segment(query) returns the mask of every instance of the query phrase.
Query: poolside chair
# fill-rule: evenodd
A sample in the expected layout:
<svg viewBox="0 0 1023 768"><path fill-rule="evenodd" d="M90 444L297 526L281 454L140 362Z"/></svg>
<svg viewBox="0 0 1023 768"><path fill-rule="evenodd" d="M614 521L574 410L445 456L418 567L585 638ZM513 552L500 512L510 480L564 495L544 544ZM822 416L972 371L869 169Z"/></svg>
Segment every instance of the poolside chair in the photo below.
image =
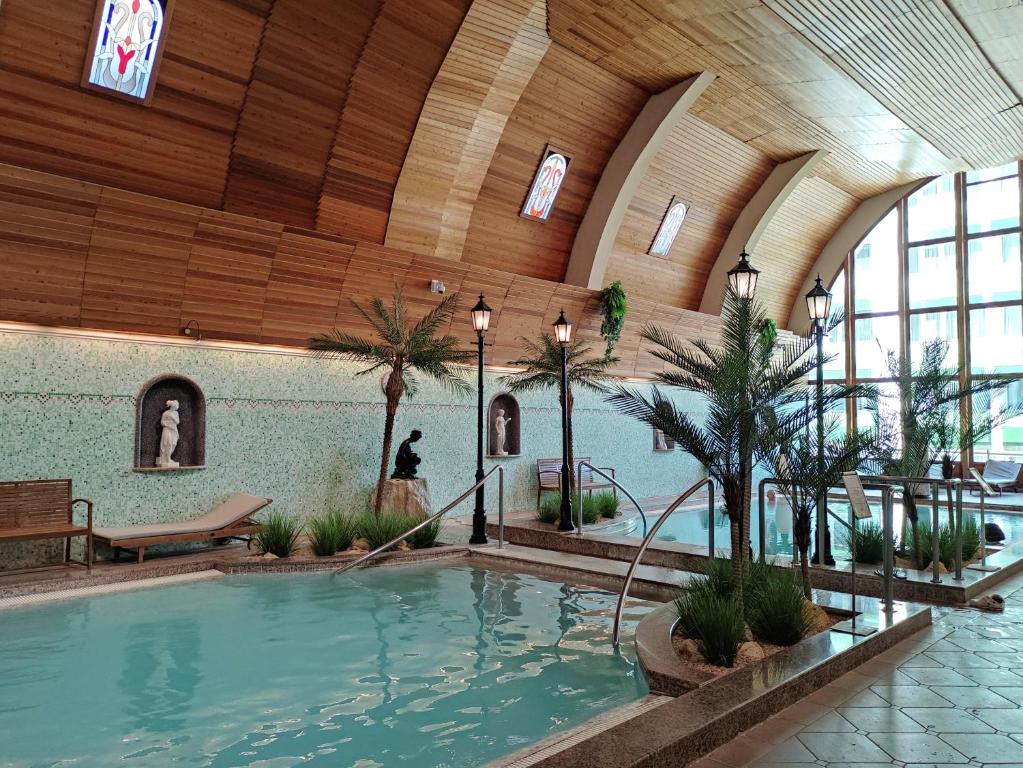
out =
<svg viewBox="0 0 1023 768"><path fill-rule="evenodd" d="M1020 484L1021 465L1010 461L1003 461L989 460L984 464L982 478L987 484L1000 493L1007 488L1015 488ZM979 490L979 486L975 489L970 490Z"/></svg>
<svg viewBox="0 0 1023 768"><path fill-rule="evenodd" d="M118 559L121 549L137 549L137 563L143 563L145 547L154 545L189 542L230 539L252 534L261 526L250 518L272 503L272 499L241 493L235 493L208 513L192 521L187 521L118 527L99 527L92 529L95 540L106 544L114 549L114 558Z"/></svg>

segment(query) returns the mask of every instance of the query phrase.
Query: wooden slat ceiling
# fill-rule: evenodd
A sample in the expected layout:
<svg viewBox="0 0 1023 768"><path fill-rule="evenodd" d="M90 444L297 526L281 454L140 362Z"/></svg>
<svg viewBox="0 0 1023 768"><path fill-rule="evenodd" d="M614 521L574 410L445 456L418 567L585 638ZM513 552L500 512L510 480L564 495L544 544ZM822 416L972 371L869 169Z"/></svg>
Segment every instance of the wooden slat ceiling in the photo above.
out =
<svg viewBox="0 0 1023 768"><path fill-rule="evenodd" d="M843 0L823 3L806 0L733 0L685 2L670 0L550 0L550 28L553 39L602 67L650 91L658 91L695 72L710 69L721 75L692 110L701 118L780 161L819 148L830 152L817 173L859 199L926 174L957 170L968 164L993 165L1023 153L1023 139L1017 126L1018 100L941 0ZM811 36L830 33L862 47L862 56L844 70ZM967 142L973 125L984 135L976 147ZM814 33L807 35L800 18L812 19ZM951 125L935 131L931 118ZM895 86L905 101L893 96Z"/></svg>

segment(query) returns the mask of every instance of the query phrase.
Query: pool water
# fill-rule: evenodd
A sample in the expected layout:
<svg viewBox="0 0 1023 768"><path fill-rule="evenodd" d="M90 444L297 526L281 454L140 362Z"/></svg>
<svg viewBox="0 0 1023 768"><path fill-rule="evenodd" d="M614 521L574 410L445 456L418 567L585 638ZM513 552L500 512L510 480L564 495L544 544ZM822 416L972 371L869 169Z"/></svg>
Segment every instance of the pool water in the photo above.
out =
<svg viewBox="0 0 1023 768"><path fill-rule="evenodd" d="M648 690L627 642L618 655L609 644L614 595L526 575L466 566L433 564L368 570L333 578L329 574L246 575L0 611L0 766L266 766L321 765L335 768L479 766L607 710L643 697ZM630 608L632 621L651 607Z"/></svg>
<svg viewBox="0 0 1023 768"><path fill-rule="evenodd" d="M658 531L655 540L707 547L708 541L708 511L705 504L698 507L675 511ZM791 510L786 506L768 501L765 505L765 520L766 524L765 547L768 556L790 556L795 552L791 534ZM1023 515L992 511L986 511L984 521L998 524L1005 533L1007 541L1019 541L1023 536ZM719 552L730 552L729 521L722 508L718 508L714 514L715 536L715 549ZM846 528L832 519L830 525L832 533L832 552L837 559L851 559L851 553L847 544ZM759 520L754 499L750 538L755 553L759 550ZM850 515L848 503L830 499L829 508L847 521ZM902 504L895 503L893 518L895 534L899 538L902 528ZM920 518L930 520L931 512L930 501L920 500L918 505ZM871 502L872 520L881 525L880 504ZM979 524L979 510L964 507L964 519L971 518ZM630 536L643 536L642 526L637 526L623 533ZM948 522L948 510L943 504L938 517L943 525ZM648 520L656 520L656 515L648 513Z"/></svg>

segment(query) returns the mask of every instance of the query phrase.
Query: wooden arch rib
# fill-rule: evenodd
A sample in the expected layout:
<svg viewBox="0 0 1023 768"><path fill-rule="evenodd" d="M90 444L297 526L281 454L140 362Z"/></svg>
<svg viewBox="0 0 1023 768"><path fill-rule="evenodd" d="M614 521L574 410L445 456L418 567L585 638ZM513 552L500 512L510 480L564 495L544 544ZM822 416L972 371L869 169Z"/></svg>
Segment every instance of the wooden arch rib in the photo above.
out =
<svg viewBox="0 0 1023 768"><path fill-rule="evenodd" d="M461 256L474 206L508 119L550 44L546 31L546 0L476 0L470 9L430 89L395 190L386 233L386 245L422 254L458 260Z"/></svg>

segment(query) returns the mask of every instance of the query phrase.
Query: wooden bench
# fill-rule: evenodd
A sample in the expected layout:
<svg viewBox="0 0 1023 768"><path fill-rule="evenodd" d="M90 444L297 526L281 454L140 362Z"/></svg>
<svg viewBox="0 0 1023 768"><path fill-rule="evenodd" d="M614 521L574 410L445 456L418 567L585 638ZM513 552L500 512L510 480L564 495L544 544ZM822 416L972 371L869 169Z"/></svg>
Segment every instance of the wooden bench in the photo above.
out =
<svg viewBox="0 0 1023 768"><path fill-rule="evenodd" d="M537 506L539 508L542 493L546 491L561 491L561 481L562 459L558 458L537 459L537 477L538 481ZM581 486L578 490L592 492L593 490L610 489L617 495L617 490L612 483L601 478L595 479L593 473L589 467L584 467L582 471ZM589 457L574 459L572 471L573 477L578 483L580 464L592 462ZM615 469L606 467L599 467L599 469L615 477Z"/></svg>
<svg viewBox="0 0 1023 768"><path fill-rule="evenodd" d="M56 480L0 481L0 542L7 542L61 538L65 539L64 563L77 563L91 570L93 559L93 504L91 500L72 497L72 481L68 479ZM86 560L80 561L71 559L71 539L79 536L87 537ZM76 524L73 519L73 507L79 503L85 503L87 510L87 521L84 526Z"/></svg>

